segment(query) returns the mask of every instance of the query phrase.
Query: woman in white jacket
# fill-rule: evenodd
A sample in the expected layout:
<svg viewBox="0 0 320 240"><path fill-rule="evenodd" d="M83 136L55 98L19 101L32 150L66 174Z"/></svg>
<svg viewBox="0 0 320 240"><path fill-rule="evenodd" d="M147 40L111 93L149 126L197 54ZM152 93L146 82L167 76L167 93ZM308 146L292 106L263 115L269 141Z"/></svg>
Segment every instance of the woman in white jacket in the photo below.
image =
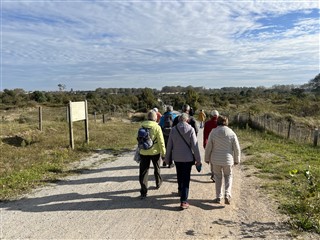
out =
<svg viewBox="0 0 320 240"><path fill-rule="evenodd" d="M225 204L230 204L231 200L231 194L233 175L232 170L234 165L236 165L240 163L241 150L237 136L228 126L228 118L224 116L219 116L217 122L217 128L213 129L210 133L208 138L208 142L205 149L205 162L212 165L212 169L214 173L215 179L216 193L216 197L214 200L215 203L220 203L222 198L223 198L222 179L224 176L224 181L225 191L224 189Z"/></svg>

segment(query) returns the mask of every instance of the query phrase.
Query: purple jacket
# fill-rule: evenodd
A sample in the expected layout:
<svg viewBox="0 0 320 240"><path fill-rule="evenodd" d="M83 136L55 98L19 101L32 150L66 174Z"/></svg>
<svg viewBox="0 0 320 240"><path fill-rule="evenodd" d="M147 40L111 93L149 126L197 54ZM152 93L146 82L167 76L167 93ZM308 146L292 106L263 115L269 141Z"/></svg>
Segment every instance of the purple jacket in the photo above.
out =
<svg viewBox="0 0 320 240"><path fill-rule="evenodd" d="M194 152L195 158L197 162L201 162L201 158L197 139L194 128L189 124L185 122L180 122L174 127L173 127L170 133L167 146L165 160L172 160L176 162L189 162L193 161L193 158L191 150ZM178 132L178 128L182 136L190 146L186 146L187 145Z"/></svg>

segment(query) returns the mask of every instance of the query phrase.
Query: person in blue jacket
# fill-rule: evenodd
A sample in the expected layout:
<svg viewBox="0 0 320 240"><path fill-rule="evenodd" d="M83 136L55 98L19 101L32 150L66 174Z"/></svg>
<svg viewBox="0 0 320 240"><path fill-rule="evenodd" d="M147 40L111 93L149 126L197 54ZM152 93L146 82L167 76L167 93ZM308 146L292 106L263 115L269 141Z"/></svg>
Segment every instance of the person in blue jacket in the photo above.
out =
<svg viewBox="0 0 320 240"><path fill-rule="evenodd" d="M170 133L173 126L173 123L175 119L177 116L173 111L173 107L169 105L166 108L166 112L164 113L160 119L159 126L161 127L165 143L166 148L167 146L167 145ZM172 161L171 160L168 166L170 168L174 167L174 165ZM165 161L163 161L163 167L166 167L167 165Z"/></svg>

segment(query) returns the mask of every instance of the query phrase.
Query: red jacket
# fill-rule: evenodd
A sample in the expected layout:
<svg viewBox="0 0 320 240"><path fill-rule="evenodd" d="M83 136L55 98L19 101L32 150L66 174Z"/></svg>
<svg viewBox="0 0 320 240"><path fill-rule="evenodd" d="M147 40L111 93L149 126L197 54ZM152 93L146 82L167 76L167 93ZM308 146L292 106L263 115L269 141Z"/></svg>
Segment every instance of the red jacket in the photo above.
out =
<svg viewBox="0 0 320 240"><path fill-rule="evenodd" d="M205 148L208 141L208 138L210 133L212 129L217 127L217 121L218 117L217 116L213 116L210 120L206 121L204 125L203 142L203 147Z"/></svg>

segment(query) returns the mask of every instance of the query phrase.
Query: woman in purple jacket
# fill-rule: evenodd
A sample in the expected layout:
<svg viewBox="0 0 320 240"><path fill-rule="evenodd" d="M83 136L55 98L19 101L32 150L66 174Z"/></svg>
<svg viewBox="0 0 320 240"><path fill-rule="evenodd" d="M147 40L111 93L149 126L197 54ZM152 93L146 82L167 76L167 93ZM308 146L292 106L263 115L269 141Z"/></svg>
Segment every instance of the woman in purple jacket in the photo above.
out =
<svg viewBox="0 0 320 240"><path fill-rule="evenodd" d="M191 169L194 163L194 157L195 159L195 164L200 167L201 163L201 160L198 143L194 128L188 123L189 115L186 113L182 113L179 117L179 122L176 126L172 128L169 138L167 148L165 160L168 164L171 159L175 162L178 184L178 191L180 195L180 208L185 209L189 207L188 199L190 180Z"/></svg>

